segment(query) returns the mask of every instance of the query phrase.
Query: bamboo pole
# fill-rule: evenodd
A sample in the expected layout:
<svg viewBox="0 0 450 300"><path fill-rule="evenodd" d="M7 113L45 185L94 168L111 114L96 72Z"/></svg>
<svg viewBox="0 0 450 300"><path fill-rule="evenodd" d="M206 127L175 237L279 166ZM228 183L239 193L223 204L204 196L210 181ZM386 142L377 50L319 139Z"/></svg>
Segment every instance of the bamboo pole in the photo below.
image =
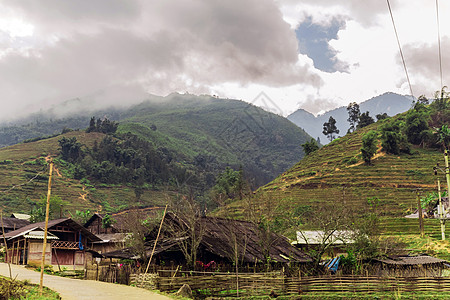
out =
<svg viewBox="0 0 450 300"><path fill-rule="evenodd" d="M419 198L420 192L418 188L416 191L416 196L418 205L419 217L419 227L421 238L424 238L424 225L423 214L422 207L420 201L420 196Z"/></svg>
<svg viewBox="0 0 450 300"><path fill-rule="evenodd" d="M447 184L447 196L449 200L449 204L450 202L450 175L449 166L448 155L448 151L446 148L444 151L445 169L446 178Z"/></svg>
<svg viewBox="0 0 450 300"><path fill-rule="evenodd" d="M437 179L438 190L439 208L439 214L441 229L441 234L442 240L445 240L445 224L444 213L444 209L442 204L442 200L440 186L440 181L438 177Z"/></svg>
<svg viewBox="0 0 450 300"><path fill-rule="evenodd" d="M148 271L153 255L159 238L161 230L163 224L167 209L168 205L167 203L166 205L162 219L160 225L156 239L154 244L150 258L147 265L146 269L144 273L144 278ZM142 283L144 282L143 280Z"/></svg>
<svg viewBox="0 0 450 300"><path fill-rule="evenodd" d="M53 162L51 159L50 163L49 174L48 189L46 207L45 223L44 234L43 244L42 257L41 265L40 280L39 291L39 295L42 296L43 288L43 277L45 261L46 248L47 244L48 218L49 220L49 208L51 192L51 183L53 167Z"/></svg>
<svg viewBox="0 0 450 300"><path fill-rule="evenodd" d="M0 218L1 222L2 230L3 241L5 245L6 257L7 262L9 270L10 278L11 280L12 278L11 266L10 264L12 261L9 256L8 251L7 243L6 241L4 228L3 219L3 209L1 209L0 212Z"/></svg>

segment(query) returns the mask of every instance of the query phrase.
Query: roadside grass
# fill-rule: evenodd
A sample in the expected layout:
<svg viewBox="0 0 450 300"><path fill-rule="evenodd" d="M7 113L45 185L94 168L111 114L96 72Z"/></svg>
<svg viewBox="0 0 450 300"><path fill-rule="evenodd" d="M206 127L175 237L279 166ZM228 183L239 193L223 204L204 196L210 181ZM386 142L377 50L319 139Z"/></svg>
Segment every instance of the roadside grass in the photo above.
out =
<svg viewBox="0 0 450 300"><path fill-rule="evenodd" d="M48 288L44 286L42 295L39 295L39 285L32 284L27 280L22 281L18 280L12 280L6 277L0 276L0 299L23 300L54 300L61 299L59 294Z"/></svg>

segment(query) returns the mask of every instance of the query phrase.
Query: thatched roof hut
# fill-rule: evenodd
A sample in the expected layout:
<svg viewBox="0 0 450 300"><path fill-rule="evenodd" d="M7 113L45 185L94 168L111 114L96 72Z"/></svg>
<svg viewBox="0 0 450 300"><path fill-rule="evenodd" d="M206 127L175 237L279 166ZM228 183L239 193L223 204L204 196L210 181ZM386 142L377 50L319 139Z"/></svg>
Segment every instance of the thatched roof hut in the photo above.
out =
<svg viewBox="0 0 450 300"><path fill-rule="evenodd" d="M198 259L204 262L212 261L226 263L232 263L237 255L240 263L247 264L270 263L304 263L311 262L311 258L299 249L291 245L287 238L265 230L250 222L237 220L212 217L200 217L196 219L195 224L190 225L188 221L172 213L168 213L165 218L163 231L156 247L154 255L161 260L176 260L177 264L182 263L181 244L190 241L193 235L200 237L198 251ZM121 250L103 254L107 257L124 258L139 258L131 248ZM154 243L157 231L153 231L148 235L147 256L150 256Z"/></svg>
<svg viewBox="0 0 450 300"><path fill-rule="evenodd" d="M445 260L422 254L423 255L411 256L391 256L383 258L374 259L373 263L379 276L386 276L423 277L438 277L442 276L442 270L449 268L450 264Z"/></svg>

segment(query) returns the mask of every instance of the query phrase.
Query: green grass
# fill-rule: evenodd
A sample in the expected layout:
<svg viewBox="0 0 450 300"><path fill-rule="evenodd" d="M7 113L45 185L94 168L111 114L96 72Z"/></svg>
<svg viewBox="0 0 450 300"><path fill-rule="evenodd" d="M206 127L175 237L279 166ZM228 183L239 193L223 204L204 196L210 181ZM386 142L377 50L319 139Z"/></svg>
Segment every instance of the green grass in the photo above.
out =
<svg viewBox="0 0 450 300"><path fill-rule="evenodd" d="M39 289L39 285L32 284L27 280L22 281L18 280L16 285L19 287L16 291L25 296L16 295L12 295L15 296L8 299L15 300L55 300L60 299L59 294L50 289L43 287L42 295L40 295ZM12 280L6 277L0 276L0 280L2 281L2 288L8 282ZM0 292L4 292L4 289L0 289ZM0 294L0 298L4 296L3 294Z"/></svg>

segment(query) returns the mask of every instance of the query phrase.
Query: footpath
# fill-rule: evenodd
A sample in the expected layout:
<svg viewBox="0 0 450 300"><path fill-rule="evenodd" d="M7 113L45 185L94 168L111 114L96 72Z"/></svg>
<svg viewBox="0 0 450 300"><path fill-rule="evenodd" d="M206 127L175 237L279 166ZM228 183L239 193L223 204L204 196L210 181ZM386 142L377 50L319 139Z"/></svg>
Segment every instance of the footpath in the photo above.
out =
<svg viewBox="0 0 450 300"><path fill-rule="evenodd" d="M74 279L51 275L44 274L43 285L59 293L63 300L89 300L93 299L97 300L110 299L132 300L137 299L142 300L146 299L165 300L172 299L166 296L161 295L151 291L135 287L98 281ZM11 265L12 277L21 280L28 280L32 283L39 284L40 278L40 273L32 270L29 270L22 266L15 265ZM9 271L7 263L0 263L0 275L7 277L9 277Z"/></svg>

